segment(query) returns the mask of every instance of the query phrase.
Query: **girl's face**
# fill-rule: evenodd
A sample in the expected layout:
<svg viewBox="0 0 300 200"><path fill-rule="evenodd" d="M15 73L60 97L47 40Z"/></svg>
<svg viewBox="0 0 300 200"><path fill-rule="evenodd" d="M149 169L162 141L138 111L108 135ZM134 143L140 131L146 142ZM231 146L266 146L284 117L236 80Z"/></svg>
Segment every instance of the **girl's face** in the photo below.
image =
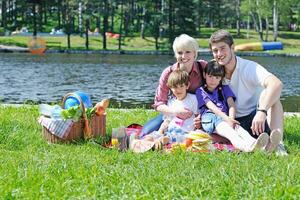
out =
<svg viewBox="0 0 300 200"><path fill-rule="evenodd" d="M175 97L179 100L183 100L186 97L187 93L188 85L182 84L184 85L178 85L175 87L170 88Z"/></svg>
<svg viewBox="0 0 300 200"><path fill-rule="evenodd" d="M196 52L191 50L178 50L175 54L176 59L179 64L180 64L180 68L185 71L190 72L191 69L195 61Z"/></svg>
<svg viewBox="0 0 300 200"><path fill-rule="evenodd" d="M207 87L209 91L213 91L214 89L218 87L219 84L222 79L222 77L220 76L215 76L204 73L204 77L206 81Z"/></svg>

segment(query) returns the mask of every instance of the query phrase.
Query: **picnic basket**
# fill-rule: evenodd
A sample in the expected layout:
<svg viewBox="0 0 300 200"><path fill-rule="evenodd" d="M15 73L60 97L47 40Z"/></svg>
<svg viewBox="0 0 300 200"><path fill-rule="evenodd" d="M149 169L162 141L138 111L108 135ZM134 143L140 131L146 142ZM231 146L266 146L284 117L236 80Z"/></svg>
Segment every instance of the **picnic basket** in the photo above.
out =
<svg viewBox="0 0 300 200"><path fill-rule="evenodd" d="M84 121L89 119L87 119L87 117L84 104L80 96L74 93L69 93L64 96L64 97L62 101L62 108L64 108L65 102L68 97L71 96L75 98L80 102L80 106L82 110L82 114L81 118L77 121L74 121L71 126L69 133L67 133L67 135L64 139L59 137L52 133L45 127L43 125L43 130L42 130L44 137L48 142L53 143L67 143L85 138L87 138L87 137L84 132L85 125ZM106 113L102 114L104 115L99 115L94 114L89 121L88 125L91 130L91 135L88 137L92 137L105 136L106 132Z"/></svg>

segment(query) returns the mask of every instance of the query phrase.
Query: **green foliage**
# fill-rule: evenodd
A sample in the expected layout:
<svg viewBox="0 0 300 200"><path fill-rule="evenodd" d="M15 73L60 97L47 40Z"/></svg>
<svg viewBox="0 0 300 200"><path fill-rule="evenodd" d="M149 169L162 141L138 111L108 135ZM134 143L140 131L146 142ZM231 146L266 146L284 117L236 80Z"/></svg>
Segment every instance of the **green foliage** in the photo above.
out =
<svg viewBox="0 0 300 200"><path fill-rule="evenodd" d="M300 199L300 138L299 134L300 126L300 117L290 117L285 119L285 143L290 153L288 157L277 157L273 155L267 155L260 153L239 154L223 152L217 152L209 154L203 153L187 153L179 151L171 154L156 152L150 152L143 154L135 154L131 152L120 153L116 150L102 148L92 140L76 144L49 144L43 139L40 126L37 122L38 112L37 106L7 107L1 106L0 111L0 194L0 199ZM124 110L120 109L107 109L107 131L110 135L112 127L126 126L132 123L138 123L142 124L156 115L156 112L143 109Z"/></svg>
<svg viewBox="0 0 300 200"><path fill-rule="evenodd" d="M5 35L5 31L4 27L0 27L0 36L4 36Z"/></svg>

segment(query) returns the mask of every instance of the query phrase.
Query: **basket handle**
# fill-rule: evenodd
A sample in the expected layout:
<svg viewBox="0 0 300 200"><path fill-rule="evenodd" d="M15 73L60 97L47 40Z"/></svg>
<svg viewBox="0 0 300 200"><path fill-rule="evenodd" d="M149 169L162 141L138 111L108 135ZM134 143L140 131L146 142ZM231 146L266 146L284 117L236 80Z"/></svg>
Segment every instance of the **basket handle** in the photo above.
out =
<svg viewBox="0 0 300 200"><path fill-rule="evenodd" d="M82 110L82 118L83 116L84 120L87 120L87 117L84 104L80 96L75 93L68 93L63 97L62 104L62 108L64 108L66 100L67 100L67 98L71 96L76 98L80 103L80 106Z"/></svg>

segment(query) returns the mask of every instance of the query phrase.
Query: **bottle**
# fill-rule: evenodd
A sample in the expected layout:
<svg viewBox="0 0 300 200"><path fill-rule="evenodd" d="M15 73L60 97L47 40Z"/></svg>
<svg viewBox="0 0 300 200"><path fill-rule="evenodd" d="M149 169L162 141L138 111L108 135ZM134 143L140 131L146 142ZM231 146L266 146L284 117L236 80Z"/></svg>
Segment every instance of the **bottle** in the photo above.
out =
<svg viewBox="0 0 300 200"><path fill-rule="evenodd" d="M54 105L52 109L51 116L52 119L57 120L63 119L61 117L62 108L58 105Z"/></svg>

